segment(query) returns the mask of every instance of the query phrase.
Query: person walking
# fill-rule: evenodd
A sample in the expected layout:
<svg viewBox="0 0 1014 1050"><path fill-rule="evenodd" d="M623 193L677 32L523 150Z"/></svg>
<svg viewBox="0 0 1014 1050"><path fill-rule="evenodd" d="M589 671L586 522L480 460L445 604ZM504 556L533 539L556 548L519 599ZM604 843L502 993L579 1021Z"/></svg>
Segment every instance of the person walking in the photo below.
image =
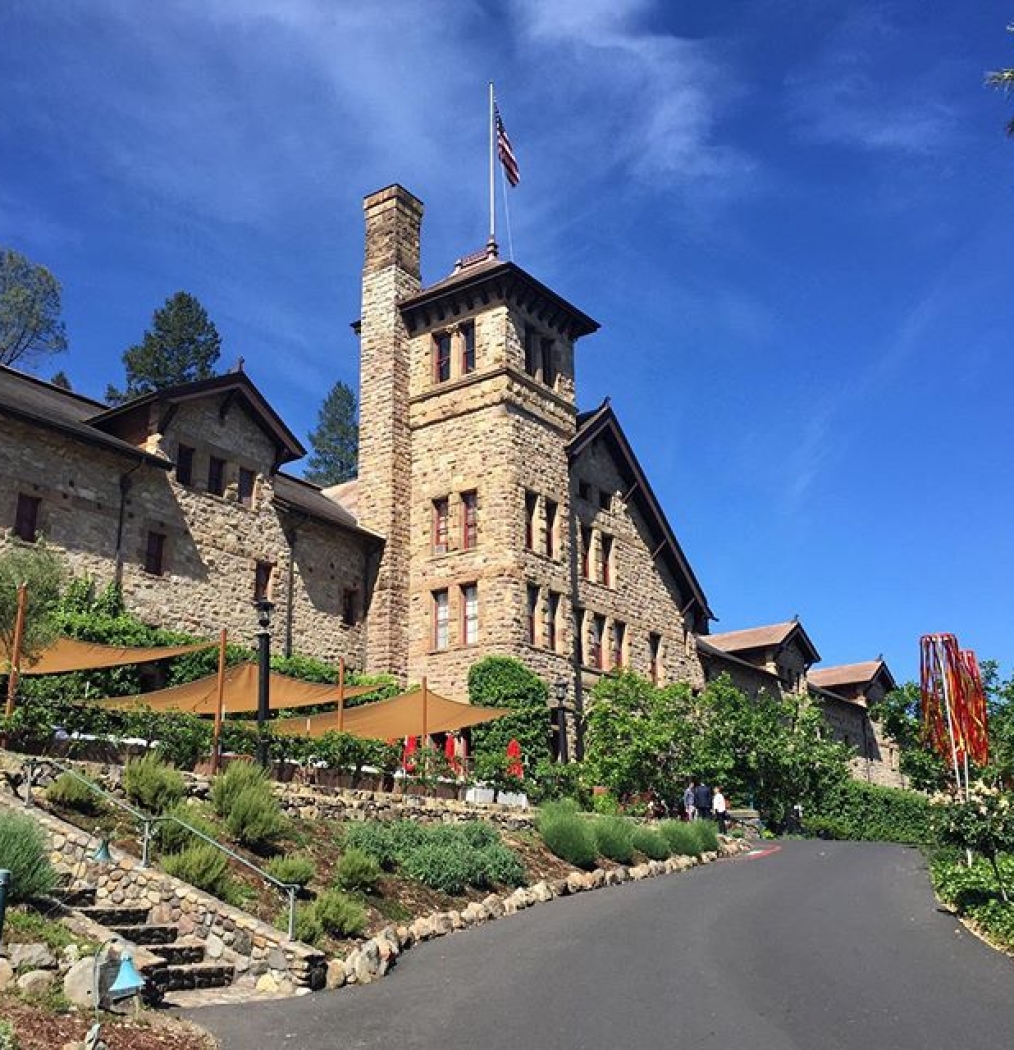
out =
<svg viewBox="0 0 1014 1050"><path fill-rule="evenodd" d="M696 785L694 789L694 803L696 811L697 819L708 820L712 819L712 815L713 793L711 788L702 778Z"/></svg>
<svg viewBox="0 0 1014 1050"><path fill-rule="evenodd" d="M696 811L694 793L695 786L693 778L688 781L683 794L683 803L684 819L691 822L695 817Z"/></svg>
<svg viewBox="0 0 1014 1050"><path fill-rule="evenodd" d="M718 828L721 833L726 833L728 822L728 806L724 795L720 786L716 785L713 793L712 806L715 819L718 825Z"/></svg>

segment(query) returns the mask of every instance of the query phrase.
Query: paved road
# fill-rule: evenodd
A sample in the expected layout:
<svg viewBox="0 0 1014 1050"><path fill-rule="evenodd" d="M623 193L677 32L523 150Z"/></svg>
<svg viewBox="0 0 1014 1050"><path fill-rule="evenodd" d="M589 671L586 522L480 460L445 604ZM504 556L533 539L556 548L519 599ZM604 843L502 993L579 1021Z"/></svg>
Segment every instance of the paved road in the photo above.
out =
<svg viewBox="0 0 1014 1050"><path fill-rule="evenodd" d="M373 985L298 999L195 1011L191 1016L221 1037L225 1050L380 1050L623 1050L628 1047L804 1050L995 1050L1014 1042L1014 964L974 938L936 907L919 853L898 846L799 841L763 858L736 858L679 875L609 888L535 907L521 914L428 943L406 954L389 977Z"/></svg>

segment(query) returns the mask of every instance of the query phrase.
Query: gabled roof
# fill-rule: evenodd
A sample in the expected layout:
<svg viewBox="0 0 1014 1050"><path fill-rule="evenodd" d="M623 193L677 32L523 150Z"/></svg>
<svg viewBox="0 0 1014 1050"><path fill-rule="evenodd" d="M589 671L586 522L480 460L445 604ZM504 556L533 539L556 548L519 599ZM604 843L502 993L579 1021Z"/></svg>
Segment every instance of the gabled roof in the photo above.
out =
<svg viewBox="0 0 1014 1050"><path fill-rule="evenodd" d="M626 437L610 404L608 399L597 410L579 415L577 432L566 448L571 463L586 449L599 440L605 441L610 445L629 478L630 488L628 499L638 505L659 541L659 553L665 554L677 581L689 591L691 602L699 606L702 620L715 619L702 588L687 559Z"/></svg>
<svg viewBox="0 0 1014 1050"><path fill-rule="evenodd" d="M477 305L498 301L512 301L526 309L538 319L575 339L595 332L600 327L598 323L512 262L502 261L493 256L459 265L455 272L418 293L401 301L399 305L409 331L445 320Z"/></svg>
<svg viewBox="0 0 1014 1050"><path fill-rule="evenodd" d="M86 443L136 460L140 457L151 465L167 470L173 465L163 457L149 453L119 438L93 426L90 421L104 407L103 403L46 382L6 366L0 366L0 414L16 417L31 423L55 430Z"/></svg>
<svg viewBox="0 0 1014 1050"><path fill-rule="evenodd" d="M323 494L329 499L339 503L354 520L358 522L359 486L357 477L342 483L322 488Z"/></svg>
<svg viewBox="0 0 1014 1050"><path fill-rule="evenodd" d="M695 635L698 653L706 657L712 657L724 663L744 667L757 674L770 678L773 683L778 683L779 679L777 673L766 668L752 663L730 652L727 652L709 644L711 635Z"/></svg>
<svg viewBox="0 0 1014 1050"><path fill-rule="evenodd" d="M107 408L91 417L88 422L98 428L105 428L142 407L155 403L170 406L219 394L238 400L247 410L256 423L275 445L277 452L276 460L278 464L298 459L307 454L304 447L243 371L234 371L217 376L170 387L134 398L118 406Z"/></svg>
<svg viewBox="0 0 1014 1050"><path fill-rule="evenodd" d="M381 543L383 538L359 526L355 517L342 505L327 495L327 491L310 482L278 471L274 477L274 504L283 510L303 514L329 524L335 524L357 532Z"/></svg>
<svg viewBox="0 0 1014 1050"><path fill-rule="evenodd" d="M821 658L814 645L798 620L791 620L785 622L728 632L707 635L706 640L712 647L728 653L739 653L758 649L781 648L793 640L797 640L810 658L810 662L816 662Z"/></svg>
<svg viewBox="0 0 1014 1050"><path fill-rule="evenodd" d="M891 690L898 687L884 660L879 658L876 660L816 669L809 672L808 680L818 688L832 690L846 686L868 687L879 675L884 676L886 689Z"/></svg>

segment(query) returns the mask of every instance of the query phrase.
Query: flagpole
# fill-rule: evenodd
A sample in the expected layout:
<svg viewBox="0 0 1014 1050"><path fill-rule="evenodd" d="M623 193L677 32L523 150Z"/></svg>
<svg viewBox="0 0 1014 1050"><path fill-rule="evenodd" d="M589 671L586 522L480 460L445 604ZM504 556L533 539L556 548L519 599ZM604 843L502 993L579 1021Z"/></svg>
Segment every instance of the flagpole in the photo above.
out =
<svg viewBox="0 0 1014 1050"><path fill-rule="evenodd" d="M495 246L495 153L494 86L491 80L489 86L489 230L489 246Z"/></svg>

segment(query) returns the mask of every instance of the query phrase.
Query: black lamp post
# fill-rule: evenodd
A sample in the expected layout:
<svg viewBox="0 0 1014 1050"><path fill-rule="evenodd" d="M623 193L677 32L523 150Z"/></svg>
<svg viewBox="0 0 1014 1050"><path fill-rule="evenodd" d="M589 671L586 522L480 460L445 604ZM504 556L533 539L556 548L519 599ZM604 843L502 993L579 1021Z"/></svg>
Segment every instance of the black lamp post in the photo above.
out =
<svg viewBox="0 0 1014 1050"><path fill-rule="evenodd" d="M557 759L559 763L564 764L568 762L568 753L566 715L566 703L569 684L566 679L559 679L554 684L556 721L558 738L557 745Z"/></svg>
<svg viewBox="0 0 1014 1050"><path fill-rule="evenodd" d="M259 630L257 634L258 644L258 697L257 720L258 742L258 761L261 767L266 769L268 765L268 742L266 734L266 726L270 711L270 646L271 638L270 631L271 617L275 604L265 597L255 601L258 617Z"/></svg>

